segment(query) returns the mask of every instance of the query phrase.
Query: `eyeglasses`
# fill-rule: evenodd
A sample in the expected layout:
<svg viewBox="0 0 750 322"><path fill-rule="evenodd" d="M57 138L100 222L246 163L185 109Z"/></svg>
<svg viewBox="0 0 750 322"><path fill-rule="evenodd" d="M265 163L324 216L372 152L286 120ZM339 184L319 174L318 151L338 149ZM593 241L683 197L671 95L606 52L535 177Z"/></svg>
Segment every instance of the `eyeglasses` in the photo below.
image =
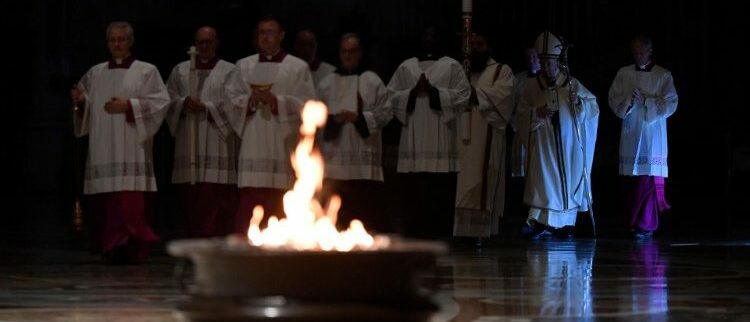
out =
<svg viewBox="0 0 750 322"><path fill-rule="evenodd" d="M196 40L195 43L197 45L211 45L215 43L215 40Z"/></svg>
<svg viewBox="0 0 750 322"><path fill-rule="evenodd" d="M280 31L271 29L266 29L268 30L258 30L258 35L261 36L270 36L272 37L277 35L281 32Z"/></svg>

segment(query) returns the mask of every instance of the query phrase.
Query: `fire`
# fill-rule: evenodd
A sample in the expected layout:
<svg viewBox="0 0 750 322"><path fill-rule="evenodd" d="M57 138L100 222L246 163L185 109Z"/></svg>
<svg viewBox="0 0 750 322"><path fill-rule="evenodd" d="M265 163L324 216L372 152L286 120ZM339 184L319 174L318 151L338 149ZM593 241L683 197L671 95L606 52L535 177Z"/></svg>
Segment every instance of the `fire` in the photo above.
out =
<svg viewBox="0 0 750 322"><path fill-rule="evenodd" d="M269 218L268 225L264 230L259 229L264 213L262 206L256 206L253 211L249 228L247 234L249 242L254 246L276 248L289 248L297 250L349 251L355 249L368 250L388 247L389 239L383 236L372 237L366 230L362 222L356 219L351 221L348 229L340 232L336 228L337 216L342 202L339 196L333 195L325 207L313 196L322 189L324 166L322 155L314 146L315 131L326 123L327 116L327 107L320 101L307 101L303 109L300 131L302 137L292 155L291 160L297 179L292 190L288 191L283 198L283 205L286 218L280 219L274 216Z"/></svg>

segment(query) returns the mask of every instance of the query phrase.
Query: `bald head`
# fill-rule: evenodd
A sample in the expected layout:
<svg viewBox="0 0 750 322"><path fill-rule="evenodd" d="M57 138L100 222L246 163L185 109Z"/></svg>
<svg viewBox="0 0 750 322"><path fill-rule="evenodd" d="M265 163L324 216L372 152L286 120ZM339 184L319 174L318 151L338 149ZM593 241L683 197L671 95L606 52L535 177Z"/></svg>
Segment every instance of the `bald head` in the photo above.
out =
<svg viewBox="0 0 750 322"><path fill-rule="evenodd" d="M298 32L295 39L294 46L295 54L302 59L308 62L312 62L316 56L317 46L317 42L315 34L309 30L303 30Z"/></svg>
<svg viewBox="0 0 750 322"><path fill-rule="evenodd" d="M198 52L198 58L202 60L209 60L213 59L216 55L216 51L219 43L217 31L213 27L205 26L198 29L195 34L195 45Z"/></svg>

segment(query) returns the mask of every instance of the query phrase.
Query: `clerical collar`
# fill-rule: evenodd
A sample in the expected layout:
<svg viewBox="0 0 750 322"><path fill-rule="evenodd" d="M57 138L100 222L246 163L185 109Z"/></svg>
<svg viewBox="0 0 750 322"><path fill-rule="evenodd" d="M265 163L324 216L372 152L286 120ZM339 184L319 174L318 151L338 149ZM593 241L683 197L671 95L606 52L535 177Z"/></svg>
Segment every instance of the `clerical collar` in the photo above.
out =
<svg viewBox="0 0 750 322"><path fill-rule="evenodd" d="M204 61L205 60L197 59L196 62L196 69L209 70L213 69L218 62L220 57L216 56L215 55L212 59Z"/></svg>
<svg viewBox="0 0 750 322"><path fill-rule="evenodd" d="M135 60L135 58L133 55L129 55L129 56L123 59L122 60L120 64L118 64L114 58L111 58L108 63L108 68L110 69L114 69L119 68L126 69L130 68L130 67Z"/></svg>
<svg viewBox="0 0 750 322"><path fill-rule="evenodd" d="M308 64L311 71L317 71L321 64L321 61L317 58L315 58Z"/></svg>
<svg viewBox="0 0 750 322"><path fill-rule="evenodd" d="M267 56L261 53L259 55L259 61L262 62L267 62L278 63L282 62L285 57L288 54L282 49L280 49L275 55L271 56Z"/></svg>
<svg viewBox="0 0 750 322"><path fill-rule="evenodd" d="M339 67L333 72L341 76L359 75L365 72L365 69L361 66L359 66L354 69L350 71L348 71L342 68L343 67Z"/></svg>
<svg viewBox="0 0 750 322"><path fill-rule="evenodd" d="M540 72L541 71L536 71L536 72L529 70L527 72L527 77L530 78L534 78L538 76Z"/></svg>
<svg viewBox="0 0 750 322"><path fill-rule="evenodd" d="M652 69L654 65L655 65L653 61L648 61L650 62L643 66L636 64L635 63L635 67L636 71L640 71L651 72Z"/></svg>
<svg viewBox="0 0 750 322"><path fill-rule="evenodd" d="M419 61L435 61L439 59L440 57L439 55L435 54L423 54L417 57Z"/></svg>

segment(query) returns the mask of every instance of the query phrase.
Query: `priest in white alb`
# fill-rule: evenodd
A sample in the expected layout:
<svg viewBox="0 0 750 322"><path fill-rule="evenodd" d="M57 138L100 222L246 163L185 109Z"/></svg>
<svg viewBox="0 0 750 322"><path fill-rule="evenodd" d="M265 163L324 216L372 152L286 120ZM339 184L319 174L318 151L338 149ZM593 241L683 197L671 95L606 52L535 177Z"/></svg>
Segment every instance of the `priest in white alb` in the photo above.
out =
<svg viewBox="0 0 750 322"><path fill-rule="evenodd" d="M239 139L229 123L224 108L224 81L235 66L219 58L216 53L219 42L216 29L206 26L197 30L194 41L196 50L192 59L180 63L174 67L167 82L167 86L171 99L171 104L167 119L169 129L175 140L174 166L172 176L172 183L176 184L181 199L182 209L185 216L188 236L194 238L222 236L231 232L237 204L237 153L239 146Z"/></svg>
<svg viewBox="0 0 750 322"><path fill-rule="evenodd" d="M522 120L518 119L518 106L520 102L520 97L524 92L527 85L531 82L535 82L541 70L541 66L538 54L534 47L524 49L524 58L527 69L515 74L514 80L513 115L511 121L513 136L511 152L511 173L512 177L524 177L528 160L527 161L528 147L528 135L519 135L522 133L528 134L529 119Z"/></svg>
<svg viewBox="0 0 750 322"><path fill-rule="evenodd" d="M499 228L505 205L505 173L506 139L505 132L511 118L514 77L511 69L508 65L497 62L490 55L488 43L483 35L475 34L470 37L471 52L470 56L471 70L472 97L468 109L460 114L459 130L461 135L458 148L461 166L457 179L455 220L453 230L454 236L473 237L487 237L498 234Z"/></svg>
<svg viewBox="0 0 750 322"><path fill-rule="evenodd" d="M346 226L353 219L361 219L368 229L383 232L392 230L391 221L382 204L383 184L383 171L381 163L381 139L380 130L392 119L393 113L390 103L388 90L377 74L361 67L362 49L360 36L353 33L346 33L341 39L339 52L341 64L333 73L322 79L318 85L318 93L320 98L328 107L329 116L319 145L325 160L325 188L342 197L342 205L339 222Z"/></svg>
<svg viewBox="0 0 750 322"><path fill-rule="evenodd" d="M159 239L150 226L153 193L157 190L152 161L152 137L160 127L168 108L169 94L155 65L136 60L130 50L134 41L133 28L127 22L113 22L107 27L106 38L111 60L91 67L71 91L71 97L74 103L74 134L79 137L88 135L89 142L84 181L84 193L88 198L92 235L96 250L102 254L107 263L118 264L140 263L145 261L149 250L149 244Z"/></svg>
<svg viewBox="0 0 750 322"><path fill-rule="evenodd" d="M240 199L235 218L235 232L246 233L252 210L256 204L263 206L267 214L282 216L282 198L285 191L291 188L294 178L290 157L293 148L296 144L300 121L300 112L305 101L315 97L314 85L307 65L304 61L287 53L280 47L285 34L279 22L273 18L265 18L259 21L257 30L259 53L239 60L226 83L226 91L228 102L225 106L226 112L232 127L242 140L239 152L238 171L238 185L240 189Z"/></svg>
<svg viewBox="0 0 750 322"><path fill-rule="evenodd" d="M402 124L400 138L397 170L403 182L401 195L405 209L404 226L406 234L422 238L448 238L452 237L455 201L456 173L460 170L457 147L457 115L465 109L471 93L471 87L461 64L452 58L442 55L438 36L435 28L426 28L421 39L422 51L420 56L407 59L396 70L387 86L392 92L392 102L395 118Z"/></svg>
<svg viewBox="0 0 750 322"><path fill-rule="evenodd" d="M591 169L598 126L599 109L595 96L590 92L576 79L562 72L559 67L562 45L559 39L554 35L546 31L537 37L535 47L541 60L542 72L534 81L528 83L519 103L519 118L528 118L529 122L528 136L529 162L526 178L524 201L529 207L527 222L529 228L528 237L532 239L547 239L552 237L569 238L573 236L577 213L589 210L587 195L591 186L584 169ZM580 141L577 134L580 130Z"/></svg>
<svg viewBox="0 0 750 322"><path fill-rule="evenodd" d="M625 195L624 213L630 230L637 239L648 239L658 227L660 214L670 208L665 197L665 179L668 175L667 118L677 111L678 97L671 72L653 62L651 58L653 48L652 41L648 38L641 36L633 39L630 44L634 64L620 68L609 90L609 105L617 117L622 119L619 153L619 173L622 177Z"/></svg>

